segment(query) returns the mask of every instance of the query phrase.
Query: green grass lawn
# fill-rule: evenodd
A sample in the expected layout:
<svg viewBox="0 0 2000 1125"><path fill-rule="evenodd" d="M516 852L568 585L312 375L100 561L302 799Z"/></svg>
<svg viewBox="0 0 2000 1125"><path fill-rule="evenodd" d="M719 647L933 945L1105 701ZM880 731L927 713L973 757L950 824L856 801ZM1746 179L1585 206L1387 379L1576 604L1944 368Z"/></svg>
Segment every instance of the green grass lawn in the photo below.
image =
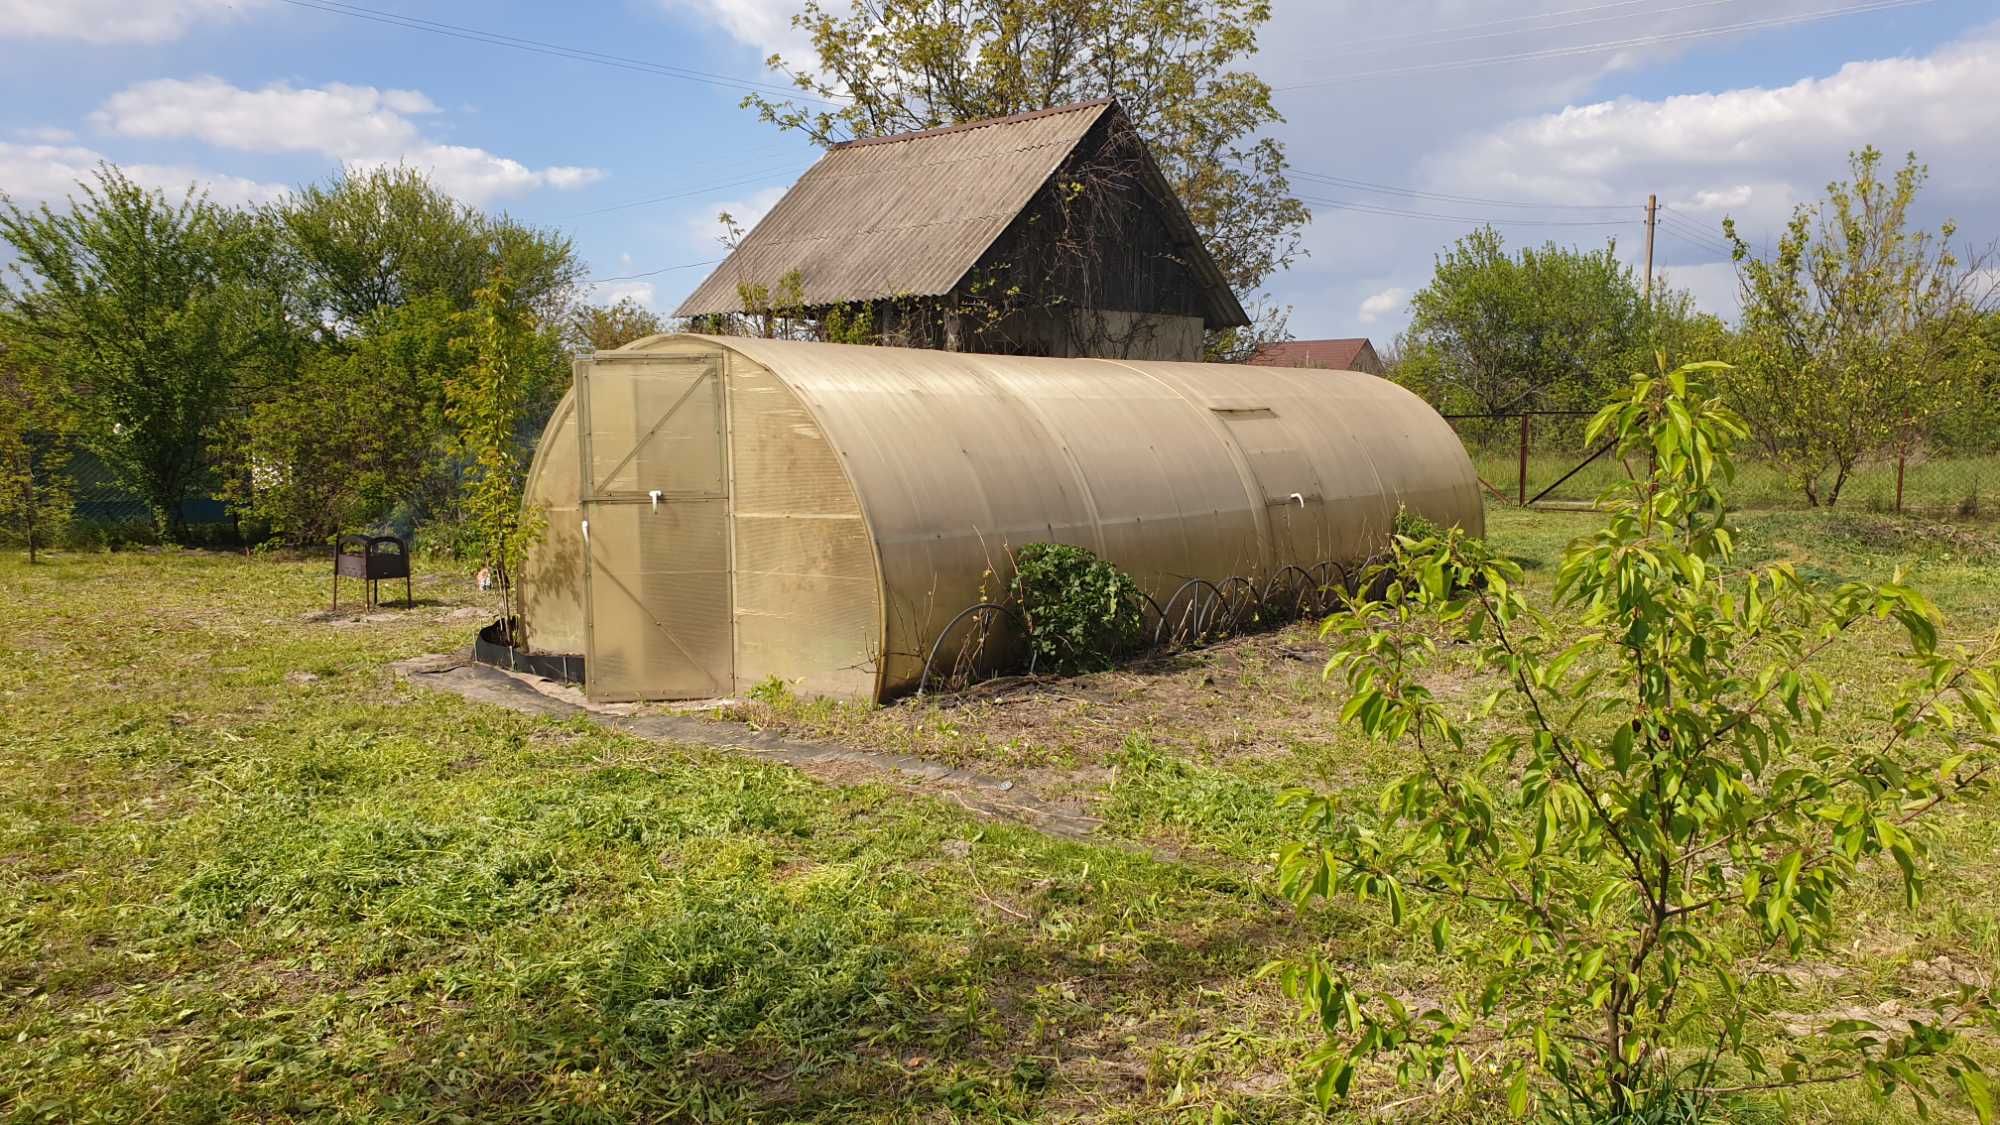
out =
<svg viewBox="0 0 2000 1125"><path fill-rule="evenodd" d="M1903 488L1905 513L1957 519L2000 517L2000 455L1914 458L1905 464ZM1530 498L1555 485L1548 499L1574 502L1593 500L1625 478L1625 468L1608 455L1580 467L1589 453L1576 439L1551 437L1531 443L1527 481ZM1808 504L1803 493L1776 464L1747 458L1738 464L1738 477L1728 491L1733 504L1748 510L1803 508ZM1844 486L1837 506L1851 510L1879 513L1894 511L1897 469L1893 460L1862 463ZM1517 440L1510 439L1468 447L1478 475L1511 501L1518 497L1520 467Z"/></svg>
<svg viewBox="0 0 2000 1125"><path fill-rule="evenodd" d="M976 765L1094 806L1106 820L1100 843L1059 842L887 784L835 788L719 753L662 746L573 721L529 717L398 684L389 662L464 645L477 618L462 574L420 578L416 609L326 614L324 564L170 552L0 559L0 1110L8 1119L877 1120L1291 1121L1315 1117L1298 1064L1313 1040L1257 967L1315 946L1368 968L1379 985L1416 996L1454 983L1371 908L1343 906L1302 920L1270 894L1267 857L1284 829L1268 798L1292 783L1372 788L1399 764L1336 729L1311 630L1299 627L1165 663L1067 682L1022 705L839 707L782 701L745 708L743 718ZM1887 871L1850 910L1849 934L1774 1000L1766 1036L1826 1013L1891 1004L2000 961L2000 811L1969 807L1944 819L1929 899L1908 914ZM1743 521L1748 554L1792 558L1822 577L1881 573L1906 562L1966 636L2000 619L2000 557L1990 532L1786 512ZM1488 1120L1498 1103L1483 1089L1423 1097L1373 1073L1344 1115L1361 1121L1392 1102L1408 1117ZM1499 512L1490 533L1540 581L1587 517ZM1912 1107L1825 1088L1759 1114L1831 1121L1905 1119ZM1887 640L1875 639L1835 674L1846 706L1864 707L1883 691Z"/></svg>

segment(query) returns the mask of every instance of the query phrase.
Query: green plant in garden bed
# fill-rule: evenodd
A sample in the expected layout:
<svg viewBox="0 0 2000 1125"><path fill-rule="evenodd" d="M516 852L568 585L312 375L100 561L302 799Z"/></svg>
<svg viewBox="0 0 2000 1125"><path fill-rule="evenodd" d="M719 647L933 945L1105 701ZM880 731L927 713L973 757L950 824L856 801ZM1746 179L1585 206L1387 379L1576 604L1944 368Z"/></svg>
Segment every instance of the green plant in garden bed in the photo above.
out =
<svg viewBox="0 0 2000 1125"><path fill-rule="evenodd" d="M1444 529L1435 522L1417 513L1400 504L1392 524L1392 536L1419 541L1443 537Z"/></svg>
<svg viewBox="0 0 2000 1125"><path fill-rule="evenodd" d="M1966 1027L1995 1020L1991 986L1961 986L1894 1021L1839 1017L1779 1048L1746 1033L1775 995L1766 966L1819 949L1869 865L1894 861L1911 907L1924 889L1925 816L1987 786L2000 753L2000 640L1977 654L1940 644L1938 611L1901 577L1820 590L1784 560L1738 569L1723 498L1743 424L1698 384L1715 363L1643 378L1595 417L1589 434L1657 467L1608 504L1608 523L1565 549L1548 612L1522 597L1520 568L1457 534L1400 543L1381 592L1327 623L1336 649L1327 667L1351 689L1342 720L1412 756L1413 767L1368 803L1298 793L1304 836L1279 853L1281 888L1300 906L1344 896L1385 902L1396 927L1427 942L1472 985L1426 1006L1369 987L1355 969L1321 956L1273 967L1326 1033L1315 1060L1322 1099L1347 1094L1359 1067L1378 1055L1394 1060L1399 1082L1500 1078L1517 1115L1539 1102L1560 1117L1606 1120L1697 1119L1725 1098L1849 1081L1926 1100L1953 1088L1984 1121L1994 1115L1989 1080L1959 1039ZM1869 726L1825 725L1834 691L1819 667L1877 623L1895 629L1910 676ZM1422 676L1446 639L1471 648L1502 684L1473 716L1457 716ZM1465 723L1502 733L1473 746Z"/></svg>
<svg viewBox="0 0 2000 1125"><path fill-rule="evenodd" d="M1062 672L1101 669L1136 646L1144 630L1143 597L1131 576L1084 548L1055 543L1030 543L1016 552L1010 590L1025 620L1027 639L1039 666Z"/></svg>

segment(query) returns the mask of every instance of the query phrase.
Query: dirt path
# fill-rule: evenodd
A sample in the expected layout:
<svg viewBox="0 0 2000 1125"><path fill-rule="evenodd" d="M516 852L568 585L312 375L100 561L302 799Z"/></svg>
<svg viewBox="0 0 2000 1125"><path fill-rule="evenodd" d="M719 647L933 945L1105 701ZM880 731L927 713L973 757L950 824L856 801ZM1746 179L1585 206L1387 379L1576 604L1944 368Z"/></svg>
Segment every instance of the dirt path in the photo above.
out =
<svg viewBox="0 0 2000 1125"><path fill-rule="evenodd" d="M1090 837L1103 822L1074 806L1042 799L1014 781L909 755L859 749L821 741L808 741L691 715L623 714L574 702L538 688L529 679L471 661L465 655L435 655L391 664L394 674L414 685L525 713L565 717L584 715L600 725L647 739L703 746L792 767L830 785L880 781L951 800L977 816L1022 824L1052 835L1076 839Z"/></svg>

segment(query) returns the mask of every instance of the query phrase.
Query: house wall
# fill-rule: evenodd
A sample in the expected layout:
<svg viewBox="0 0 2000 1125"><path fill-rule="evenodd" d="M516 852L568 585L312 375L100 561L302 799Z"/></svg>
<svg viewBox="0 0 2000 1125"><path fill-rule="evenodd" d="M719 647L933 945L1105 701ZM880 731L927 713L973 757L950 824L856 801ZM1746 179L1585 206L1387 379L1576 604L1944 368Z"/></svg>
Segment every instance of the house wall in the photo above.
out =
<svg viewBox="0 0 2000 1125"><path fill-rule="evenodd" d="M962 347L950 349L990 354L1161 360L1201 360L1204 348L1204 324L1198 316L1065 308L1023 310L1010 314L996 324L982 325L967 336Z"/></svg>
<svg viewBox="0 0 2000 1125"><path fill-rule="evenodd" d="M1193 255L1178 241L1164 214L1178 202L1157 196L1149 158L1131 135L1116 131L1109 119L1095 125L1072 156L956 286L951 299L961 311L956 350L1034 356L1198 360L1203 355L1204 288L1189 263Z"/></svg>

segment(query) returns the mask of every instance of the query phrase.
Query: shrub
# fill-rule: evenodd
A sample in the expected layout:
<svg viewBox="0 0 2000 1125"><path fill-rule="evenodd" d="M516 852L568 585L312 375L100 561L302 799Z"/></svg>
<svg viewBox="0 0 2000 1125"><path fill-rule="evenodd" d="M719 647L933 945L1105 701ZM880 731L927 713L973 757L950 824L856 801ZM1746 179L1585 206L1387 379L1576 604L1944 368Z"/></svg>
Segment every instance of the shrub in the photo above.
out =
<svg viewBox="0 0 2000 1125"><path fill-rule="evenodd" d="M1143 632L1143 598L1133 578L1085 548L1053 543L1030 543L1016 553L1010 591L1018 603L1026 626L1027 640L1037 667L1048 667L1060 673L1107 668L1117 656L1134 648Z"/></svg>
<svg viewBox="0 0 2000 1125"><path fill-rule="evenodd" d="M1393 925L1423 939L1472 984L1430 1008L1364 989L1343 965L1320 958L1280 968L1285 985L1326 1032L1318 1061L1322 1099L1344 1094L1362 1061L1388 1055L1404 1082L1497 1074L1517 1115L1541 1099L1557 1117L1627 1121L1668 1112L1689 1120L1727 1098L1804 1084L1860 1080L1879 1093L1912 1090L1921 1100L1954 1083L1983 1121L1993 1114L1987 1078L1954 1041L1959 1028L1994 1018L1992 993L1966 986L1891 1027L1849 1018L1780 1045L1760 1044L1746 1030L1779 986L1752 977L1828 943L1850 887L1872 861L1893 860L1910 904L1922 893L1926 814L1985 787L2000 759L2000 645L1976 654L1940 646L1937 610L1901 579L1818 590L1787 562L1737 568L1722 495L1744 425L1695 383L1710 363L1636 380L1591 422L1591 440L1614 436L1621 456L1655 459L1655 472L1606 497L1607 524L1565 550L1547 615L1522 597L1519 568L1452 531L1441 540L1401 543L1380 590L1327 623L1336 648L1327 669L1349 685L1342 721L1407 750L1412 768L1371 802L1302 794L1304 838L1280 851L1280 886L1300 906L1342 894L1385 901ZM1834 689L1816 667L1851 634L1875 625L1894 627L1912 674L1880 713L1827 723ZM1485 701L1481 729L1502 731L1481 747L1421 675L1446 636L1504 684Z"/></svg>
<svg viewBox="0 0 2000 1125"><path fill-rule="evenodd" d="M1446 531L1435 522L1399 504L1398 509L1392 524L1392 536L1399 538L1404 538L1420 542L1422 541L1443 538Z"/></svg>

